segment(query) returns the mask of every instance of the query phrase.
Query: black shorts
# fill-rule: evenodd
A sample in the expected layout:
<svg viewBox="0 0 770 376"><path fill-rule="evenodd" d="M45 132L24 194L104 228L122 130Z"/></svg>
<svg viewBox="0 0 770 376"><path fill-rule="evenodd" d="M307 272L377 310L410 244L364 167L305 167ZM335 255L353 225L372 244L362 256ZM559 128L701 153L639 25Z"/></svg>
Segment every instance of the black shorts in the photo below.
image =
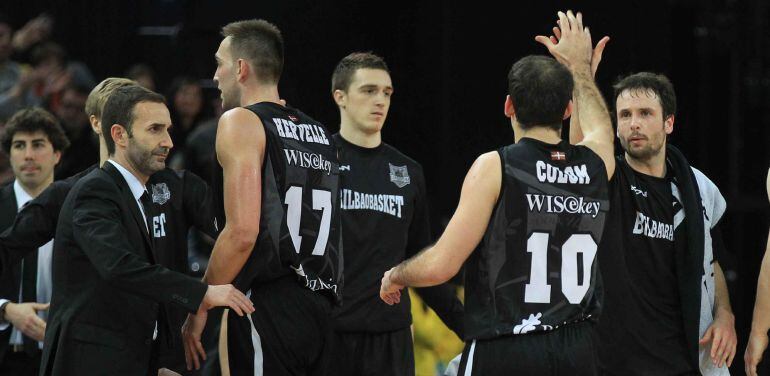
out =
<svg viewBox="0 0 770 376"><path fill-rule="evenodd" d="M255 312L242 318L231 310L227 316L227 340L226 359L220 360L228 365L231 375L263 376L306 375L310 376L324 375L332 352L333 334L330 317L332 302L328 297L300 286L293 275L251 289L250 298L254 304Z"/></svg>
<svg viewBox="0 0 770 376"><path fill-rule="evenodd" d="M357 332L336 332L335 337L334 354L327 374L337 376L415 376L415 369L412 334L410 327L394 331L377 333Z"/></svg>
<svg viewBox="0 0 770 376"><path fill-rule="evenodd" d="M595 325L587 320L579 323L565 325L551 332L508 336L487 340L474 340L466 343L461 359L458 376L473 376L482 375L487 376L504 375L561 376L565 375L576 376L597 376L596 354L593 343L592 334Z"/></svg>

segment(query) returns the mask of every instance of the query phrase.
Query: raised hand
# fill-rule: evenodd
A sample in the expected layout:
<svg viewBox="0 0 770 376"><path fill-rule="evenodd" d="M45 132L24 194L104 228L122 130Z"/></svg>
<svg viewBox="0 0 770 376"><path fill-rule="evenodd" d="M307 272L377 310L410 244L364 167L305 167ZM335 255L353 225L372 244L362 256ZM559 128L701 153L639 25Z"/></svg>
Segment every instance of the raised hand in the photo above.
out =
<svg viewBox="0 0 770 376"><path fill-rule="evenodd" d="M536 36L535 40L544 45L555 58L570 69L576 69L591 66L592 56L593 52L590 32L588 28L583 26L582 19L582 14L578 12L576 17L571 11L565 12L558 12L559 21L558 22L559 28L555 28L554 33L557 35L552 38L540 35Z"/></svg>

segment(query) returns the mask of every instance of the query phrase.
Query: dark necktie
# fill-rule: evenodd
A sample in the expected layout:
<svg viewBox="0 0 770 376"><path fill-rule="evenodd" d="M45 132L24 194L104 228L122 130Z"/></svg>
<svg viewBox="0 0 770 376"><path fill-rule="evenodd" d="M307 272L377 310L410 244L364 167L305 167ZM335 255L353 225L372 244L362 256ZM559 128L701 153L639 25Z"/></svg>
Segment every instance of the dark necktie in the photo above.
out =
<svg viewBox="0 0 770 376"><path fill-rule="evenodd" d="M37 276L38 250L36 249L23 259L22 270L22 283L21 292L22 302L27 303L37 303ZM25 352L30 356L34 356L39 349L37 341L25 335L22 335Z"/></svg>
<svg viewBox="0 0 770 376"><path fill-rule="evenodd" d="M142 195L141 195L140 199L143 209L146 222L147 228L148 233L151 239L153 238L153 223L152 225L153 217L153 206L150 195L146 189Z"/></svg>

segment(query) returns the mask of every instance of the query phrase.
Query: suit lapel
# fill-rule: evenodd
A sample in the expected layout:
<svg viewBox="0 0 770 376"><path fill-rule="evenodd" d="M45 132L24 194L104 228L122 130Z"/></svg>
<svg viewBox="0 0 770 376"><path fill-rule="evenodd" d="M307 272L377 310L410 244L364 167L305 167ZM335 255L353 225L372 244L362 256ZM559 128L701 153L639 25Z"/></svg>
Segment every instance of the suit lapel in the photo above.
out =
<svg viewBox="0 0 770 376"><path fill-rule="evenodd" d="M117 183L121 191L123 201L128 203L128 207L135 222L139 227L139 231L142 235L146 245L146 253L148 258L152 263L156 262L154 257L153 242L148 233L148 225L146 224L138 206L139 204L133 195L127 183L120 172L110 163L108 162L103 165L102 169L106 171Z"/></svg>

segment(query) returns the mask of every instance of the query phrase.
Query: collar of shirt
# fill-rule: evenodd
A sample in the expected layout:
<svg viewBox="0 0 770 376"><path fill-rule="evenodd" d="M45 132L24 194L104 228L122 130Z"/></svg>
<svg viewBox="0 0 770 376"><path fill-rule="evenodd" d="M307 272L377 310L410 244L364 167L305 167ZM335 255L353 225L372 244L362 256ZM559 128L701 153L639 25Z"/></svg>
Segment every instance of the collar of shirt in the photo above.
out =
<svg viewBox="0 0 770 376"><path fill-rule="evenodd" d="M123 177L128 185L135 199L138 200L146 190L145 185L140 182L138 178L118 163L110 159L107 161L111 163L116 167Z"/></svg>
<svg viewBox="0 0 770 376"><path fill-rule="evenodd" d="M33 199L33 197L27 193L21 185L18 180L15 180L13 187L16 199L17 205L17 210L20 211L25 204Z"/></svg>

